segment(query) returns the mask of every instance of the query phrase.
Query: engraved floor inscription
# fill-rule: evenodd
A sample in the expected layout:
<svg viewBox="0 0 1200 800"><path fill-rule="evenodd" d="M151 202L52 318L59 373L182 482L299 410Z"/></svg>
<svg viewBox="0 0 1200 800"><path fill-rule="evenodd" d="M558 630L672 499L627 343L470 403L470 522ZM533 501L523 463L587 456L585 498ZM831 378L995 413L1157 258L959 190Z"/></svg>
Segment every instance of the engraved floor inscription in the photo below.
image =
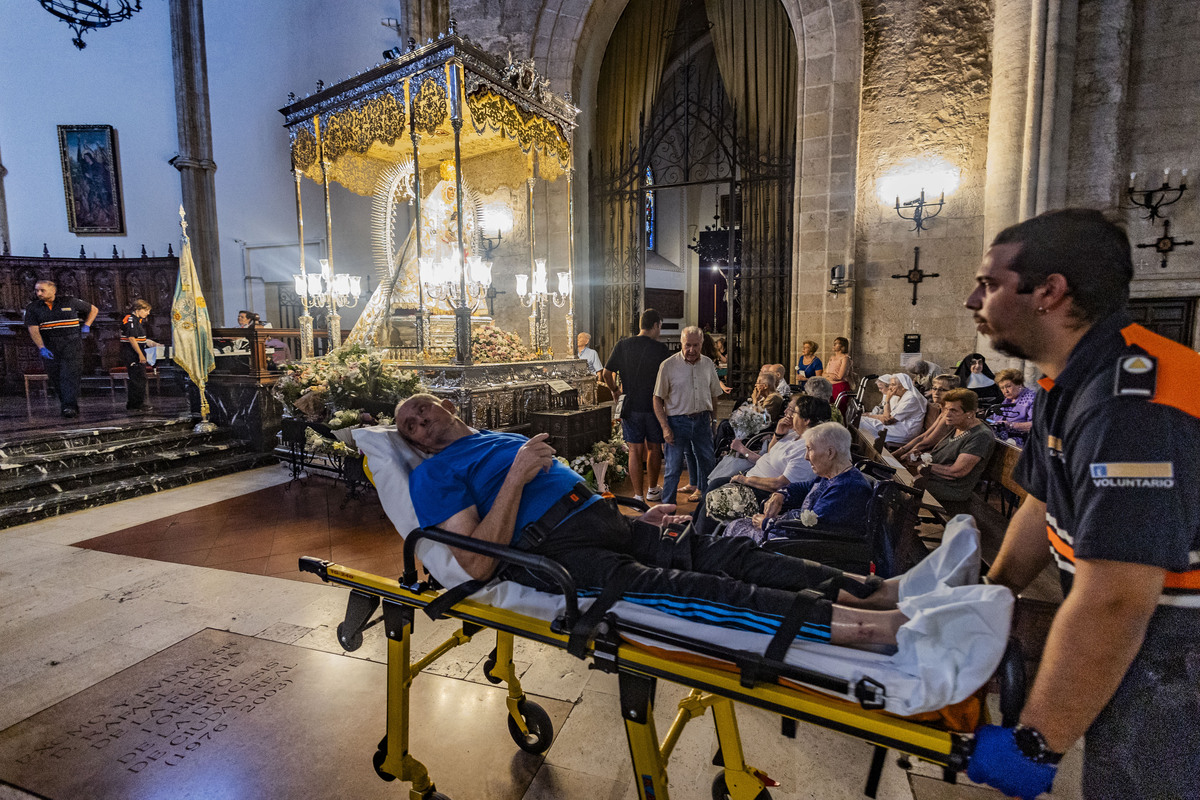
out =
<svg viewBox="0 0 1200 800"><path fill-rule="evenodd" d="M0 733L0 780L56 800L159 797L198 798L330 797L393 798L406 795L405 787L378 779L370 759L385 729L386 667L371 662L208 629ZM459 798L478 796L476 779L487 784L490 797L521 798L541 760L518 751L507 734L503 690L425 674L414 683L412 717L413 753L427 764L441 791L460 790ZM538 699L560 726L569 704ZM478 766L478 779L461 773L462 756L467 753Z"/></svg>

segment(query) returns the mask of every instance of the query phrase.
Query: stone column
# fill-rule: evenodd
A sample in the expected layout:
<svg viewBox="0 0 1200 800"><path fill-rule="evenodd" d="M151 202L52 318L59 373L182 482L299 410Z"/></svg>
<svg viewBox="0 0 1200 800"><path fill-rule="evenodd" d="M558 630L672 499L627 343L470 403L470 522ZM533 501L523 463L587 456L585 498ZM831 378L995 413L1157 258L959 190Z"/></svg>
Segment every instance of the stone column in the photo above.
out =
<svg viewBox="0 0 1200 800"><path fill-rule="evenodd" d="M7 174L7 170L0 160L0 254L7 254L11 249L11 236L8 225L6 203L4 185L4 179Z"/></svg>
<svg viewBox="0 0 1200 800"><path fill-rule="evenodd" d="M213 160L211 122L207 81L205 37L203 19L203 0L170 0L171 37L176 101L179 153L169 162L180 171L182 202L187 213L193 256L211 318L218 322L224 319L214 174L217 166Z"/></svg>

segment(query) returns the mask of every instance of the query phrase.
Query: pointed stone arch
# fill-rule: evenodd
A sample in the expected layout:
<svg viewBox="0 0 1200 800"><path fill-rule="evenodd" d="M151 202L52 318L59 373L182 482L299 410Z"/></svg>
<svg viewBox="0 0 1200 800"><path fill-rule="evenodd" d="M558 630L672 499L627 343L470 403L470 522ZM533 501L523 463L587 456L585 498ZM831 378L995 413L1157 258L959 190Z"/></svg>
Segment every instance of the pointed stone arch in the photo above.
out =
<svg viewBox="0 0 1200 800"><path fill-rule="evenodd" d="M855 0L780 0L792 24L798 53L796 170L794 183L798 194L793 205L793 227L790 352L797 353L802 339L816 339L827 354L835 336L848 335L853 328L853 293L831 295L826 291L831 267L852 261L855 224L855 176L857 171L859 112L863 67L863 21L861 7ZM545 0L536 15L531 51L556 91L571 91L577 105L584 109L582 123L575 135L575 152L585 158L595 136L595 123L586 112L595 106L599 73L608 41L628 2L608 3L595 0ZM576 263L587 265L588 176L577 164L575 233ZM589 309L576 307L581 319L588 319Z"/></svg>

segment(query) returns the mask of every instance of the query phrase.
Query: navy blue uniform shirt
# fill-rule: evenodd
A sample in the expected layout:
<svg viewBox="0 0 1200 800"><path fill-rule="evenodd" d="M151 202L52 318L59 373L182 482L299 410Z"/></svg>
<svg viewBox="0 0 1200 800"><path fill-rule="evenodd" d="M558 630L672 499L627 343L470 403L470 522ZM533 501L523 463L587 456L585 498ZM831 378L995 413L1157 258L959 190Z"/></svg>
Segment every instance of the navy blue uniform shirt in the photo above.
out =
<svg viewBox="0 0 1200 800"><path fill-rule="evenodd" d="M1096 323L1077 344L1058 380L1042 379L1036 400L1033 427L1013 477L1036 498L1047 503L1047 535L1066 592L1070 590L1076 559L1113 561L1151 565L1168 570L1159 607L1175 607L1200 616L1200 392L1200 354L1131 323L1123 312Z"/></svg>

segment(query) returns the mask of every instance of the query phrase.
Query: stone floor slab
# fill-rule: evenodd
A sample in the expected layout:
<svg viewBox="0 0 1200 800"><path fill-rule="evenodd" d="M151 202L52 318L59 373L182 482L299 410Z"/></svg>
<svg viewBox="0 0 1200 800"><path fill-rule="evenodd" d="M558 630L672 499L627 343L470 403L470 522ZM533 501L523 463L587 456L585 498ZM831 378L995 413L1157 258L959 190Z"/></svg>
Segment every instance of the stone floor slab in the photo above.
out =
<svg viewBox="0 0 1200 800"><path fill-rule="evenodd" d="M370 761L385 727L385 667L363 660L207 629L11 727L0 732L0 781L53 800L147 797L198 798L396 798L404 787L380 781ZM504 689L422 674L414 684L411 709L413 754L425 762L440 790L452 797L514 799L523 797L543 759L517 750L507 731ZM570 704L536 697L559 729L570 710Z"/></svg>

